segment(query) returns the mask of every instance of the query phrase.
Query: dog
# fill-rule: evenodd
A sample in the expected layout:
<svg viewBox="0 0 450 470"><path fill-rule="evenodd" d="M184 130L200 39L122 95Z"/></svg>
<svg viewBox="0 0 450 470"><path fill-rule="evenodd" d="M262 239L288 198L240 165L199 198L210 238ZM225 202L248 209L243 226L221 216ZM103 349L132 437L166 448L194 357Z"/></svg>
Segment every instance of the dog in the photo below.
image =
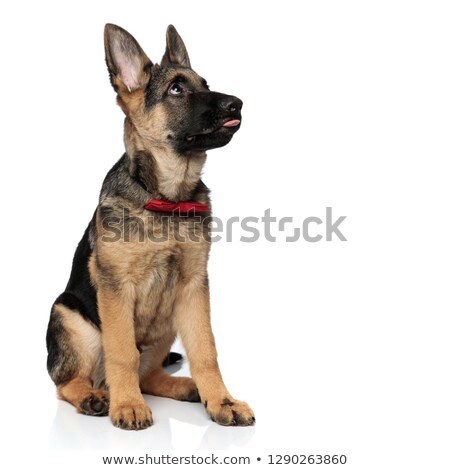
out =
<svg viewBox="0 0 450 470"><path fill-rule="evenodd" d="M104 31L106 64L118 104L125 114L124 129L125 153L108 173L103 183L97 208L75 252L70 278L65 291L57 298L52 307L46 339L48 353L47 366L49 374L56 386L58 397L71 403L81 413L93 416L109 416L114 426L128 430L142 430L153 424L152 414L143 397L143 393L185 401L202 402L211 419L221 425L246 426L255 424L254 413L246 402L235 400L224 385L218 365L216 348L210 321L210 307L207 266L210 243L209 223L211 219L209 191L200 178L207 151L226 145L240 127L242 102L239 98L209 90L206 80L193 71L185 45L175 28L170 24L166 33L166 49L160 64L151 61L133 36L119 26L107 24ZM193 377L174 377L164 371L162 362L177 358L169 351L177 334L181 337Z"/></svg>

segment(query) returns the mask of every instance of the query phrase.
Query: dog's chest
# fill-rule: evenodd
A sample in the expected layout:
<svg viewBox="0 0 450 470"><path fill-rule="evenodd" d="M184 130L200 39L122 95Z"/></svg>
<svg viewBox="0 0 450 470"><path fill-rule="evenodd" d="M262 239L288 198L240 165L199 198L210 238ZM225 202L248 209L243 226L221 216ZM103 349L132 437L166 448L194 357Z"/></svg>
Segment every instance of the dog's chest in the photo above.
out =
<svg viewBox="0 0 450 470"><path fill-rule="evenodd" d="M176 234L168 235L166 241L163 237L167 235L167 231L159 226L148 227L150 239L140 245L138 249L141 253L134 260L129 272L133 272L136 297L134 315L136 341L139 347L149 346L161 340L174 332L174 308L181 291L188 285L190 280L199 276L206 276L206 266L209 248L209 244L200 238L192 237L193 229L191 222L181 222Z"/></svg>
<svg viewBox="0 0 450 470"><path fill-rule="evenodd" d="M135 279L136 285L136 296L134 312L134 317L136 341L139 346L147 346L159 340L173 330L173 318L174 306L177 296L177 292L181 287L181 276L180 268L183 256L181 250L171 249L158 251L151 256L143 257L147 260L139 266L140 276Z"/></svg>
<svg viewBox="0 0 450 470"><path fill-rule="evenodd" d="M158 215L148 211L137 210L131 207L105 206L101 207L99 222L97 226L97 262L91 265L93 279L108 283L120 294L132 299L136 342L139 347L145 348L174 334L174 307L183 289L188 288L192 279L207 279L206 268L209 248L207 219ZM108 225L110 221L115 222L114 226Z"/></svg>

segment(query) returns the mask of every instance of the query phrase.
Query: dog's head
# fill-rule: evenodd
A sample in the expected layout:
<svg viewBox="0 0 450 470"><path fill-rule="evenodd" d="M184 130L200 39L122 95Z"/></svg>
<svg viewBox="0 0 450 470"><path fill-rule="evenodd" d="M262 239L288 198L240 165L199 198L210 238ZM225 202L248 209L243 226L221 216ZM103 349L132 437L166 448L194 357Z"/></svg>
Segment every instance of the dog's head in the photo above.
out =
<svg viewBox="0 0 450 470"><path fill-rule="evenodd" d="M166 39L166 50L160 65L152 63L138 43L126 30L108 23L105 27L105 43L106 61L112 84L118 95L118 102L141 139L151 146L168 146L180 153L188 153L208 150L226 145L240 126L242 102L238 97L210 91L205 79L192 70L188 54L182 39L172 25L167 28Z"/></svg>

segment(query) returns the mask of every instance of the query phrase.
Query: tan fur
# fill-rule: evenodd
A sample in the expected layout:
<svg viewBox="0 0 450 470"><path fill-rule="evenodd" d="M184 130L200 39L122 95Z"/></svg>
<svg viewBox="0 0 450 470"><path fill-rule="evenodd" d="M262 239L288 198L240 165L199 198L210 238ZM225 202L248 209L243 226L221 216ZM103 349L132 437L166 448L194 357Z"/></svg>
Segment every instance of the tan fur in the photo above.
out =
<svg viewBox="0 0 450 470"><path fill-rule="evenodd" d="M122 426L130 430L136 426L142 427L139 423L146 423L151 424L152 420L151 413L144 400L139 390L139 352L136 347L133 312L133 301L135 297L132 286L127 283L124 287L120 295L114 294L108 290L100 288L97 294L100 317L102 324L102 336L105 355L105 363L106 379L111 395L111 402L109 414L113 424L120 426L122 422L126 423Z"/></svg>
<svg viewBox="0 0 450 470"><path fill-rule="evenodd" d="M192 378L184 377L173 377L164 372L162 369L157 369L146 376L141 383L141 388L142 392L157 396L173 398L173 399L190 401L189 398L192 394L197 394L197 389L195 383Z"/></svg>
<svg viewBox="0 0 450 470"><path fill-rule="evenodd" d="M81 403L88 395L92 393L92 386L91 381L87 378L82 378L80 375L66 384L58 386L57 391L59 398L67 401L73 404L78 410ZM102 394L106 392L102 390L98 390L97 393Z"/></svg>
<svg viewBox="0 0 450 470"><path fill-rule="evenodd" d="M200 153L189 159L182 159L177 155L170 151L163 151L154 151L153 154L156 164L155 172L158 180L160 193L166 195L167 198L174 201L186 200L193 191L197 184L206 159L206 153Z"/></svg>

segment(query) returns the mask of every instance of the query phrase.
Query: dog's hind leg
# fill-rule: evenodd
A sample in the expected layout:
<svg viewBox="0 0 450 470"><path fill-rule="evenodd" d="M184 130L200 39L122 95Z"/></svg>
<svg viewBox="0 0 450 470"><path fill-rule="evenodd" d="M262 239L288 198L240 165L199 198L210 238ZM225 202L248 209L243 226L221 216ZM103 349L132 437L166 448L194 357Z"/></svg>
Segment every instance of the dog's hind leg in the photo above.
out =
<svg viewBox="0 0 450 470"><path fill-rule="evenodd" d="M194 402L199 402L200 399L196 385L192 378L188 377L175 377L170 375L162 369L166 362L170 364L170 358L175 362L181 359L181 355L176 353L172 353L167 354L174 340L174 333L169 333L164 339L160 340L159 344L143 352L140 358L140 368L139 372L140 378L140 388L143 393L156 396L171 398L176 400Z"/></svg>
<svg viewBox="0 0 450 470"><path fill-rule="evenodd" d="M171 398L176 400L194 402L200 402L200 399L197 388L192 378L188 377L177 377L171 376L161 369L157 369L148 374L141 381L140 385L142 392L148 394L156 396Z"/></svg>
<svg viewBox="0 0 450 470"><path fill-rule="evenodd" d="M94 389L92 386L92 382L88 379L78 376L67 383L57 387L59 397L74 405L80 413L93 416L104 416L108 415L109 407L109 395L106 390L98 389Z"/></svg>
<svg viewBox="0 0 450 470"><path fill-rule="evenodd" d="M74 405L80 413L96 416L103 416L108 414L109 404L109 395L107 391L93 388L94 381L100 383L103 367L102 362L101 334L98 328L83 318L79 312L61 304L54 304L48 328L47 337L48 358L47 363L49 373L57 387L58 397L65 400Z"/></svg>

